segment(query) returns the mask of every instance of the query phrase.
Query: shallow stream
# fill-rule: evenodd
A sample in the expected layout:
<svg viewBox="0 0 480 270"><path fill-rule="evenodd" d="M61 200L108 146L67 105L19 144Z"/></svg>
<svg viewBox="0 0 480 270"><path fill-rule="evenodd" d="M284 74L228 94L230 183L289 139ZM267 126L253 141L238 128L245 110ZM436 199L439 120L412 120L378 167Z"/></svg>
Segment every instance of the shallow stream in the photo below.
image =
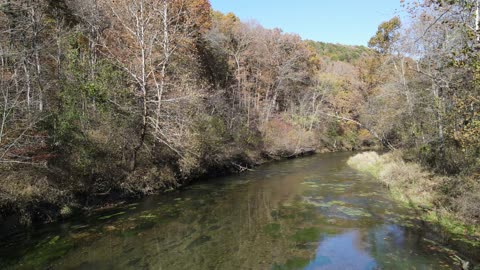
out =
<svg viewBox="0 0 480 270"><path fill-rule="evenodd" d="M350 153L334 153L272 163L257 168L253 171L193 184L184 190L151 197L110 210L87 217L77 217L68 221L43 226L28 232L2 233L0 247L0 269L235 269L459 269L452 253L432 242L430 234L421 228L415 220L415 211L403 206L389 198L388 191L370 176L350 169L346 164Z"/></svg>

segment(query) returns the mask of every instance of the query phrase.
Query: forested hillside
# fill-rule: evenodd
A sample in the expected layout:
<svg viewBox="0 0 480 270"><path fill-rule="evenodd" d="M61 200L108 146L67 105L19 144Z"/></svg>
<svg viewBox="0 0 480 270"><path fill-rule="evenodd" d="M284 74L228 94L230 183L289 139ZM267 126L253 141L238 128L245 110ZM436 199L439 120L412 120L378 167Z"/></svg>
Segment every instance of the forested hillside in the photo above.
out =
<svg viewBox="0 0 480 270"><path fill-rule="evenodd" d="M372 54L372 50L364 46L351 46L339 44L334 44L322 42L318 42L309 40L307 40L307 44L315 49L316 53L321 56L326 57L334 61L339 61L351 63L355 63L357 60L365 57Z"/></svg>
<svg viewBox="0 0 480 270"><path fill-rule="evenodd" d="M442 174L454 175L457 180L447 185L459 195L468 187L478 187L480 136L479 101L479 47L474 1L430 1L407 8L412 15L412 24L402 27L398 17L382 24L369 44L371 48L336 45L302 40L299 36L241 21L233 14L222 14L212 10L207 0L4 0L0 2L0 167L0 206L2 216L20 213L26 224L34 220L52 220L61 215L69 215L73 210L90 208L118 197L149 194L180 187L201 176L244 170L266 160L295 156L314 151L354 150L372 148L406 149L407 158L418 161ZM475 204L472 196L466 209Z"/></svg>

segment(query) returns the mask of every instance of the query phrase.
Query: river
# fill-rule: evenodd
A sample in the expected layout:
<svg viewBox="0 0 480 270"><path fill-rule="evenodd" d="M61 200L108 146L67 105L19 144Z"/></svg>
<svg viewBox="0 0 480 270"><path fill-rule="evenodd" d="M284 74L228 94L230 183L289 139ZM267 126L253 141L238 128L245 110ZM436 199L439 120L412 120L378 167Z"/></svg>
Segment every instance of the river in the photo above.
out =
<svg viewBox="0 0 480 270"><path fill-rule="evenodd" d="M458 269L458 264L452 258L452 254L431 241L429 234L416 224L414 211L390 199L387 190L370 176L350 169L345 163L352 153L333 153L271 163L261 166L250 172L198 182L183 190L146 198L120 207L85 217L76 217L64 222L41 226L32 230L13 233L2 232L0 247L0 269L232 269Z"/></svg>

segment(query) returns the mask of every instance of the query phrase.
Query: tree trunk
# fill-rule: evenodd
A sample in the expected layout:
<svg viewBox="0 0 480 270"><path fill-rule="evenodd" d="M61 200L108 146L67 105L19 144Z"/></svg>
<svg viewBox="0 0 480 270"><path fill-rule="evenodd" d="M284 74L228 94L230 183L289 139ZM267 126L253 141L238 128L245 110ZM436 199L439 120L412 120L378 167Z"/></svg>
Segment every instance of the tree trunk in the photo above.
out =
<svg viewBox="0 0 480 270"><path fill-rule="evenodd" d="M162 43L164 58L161 67L161 72L160 85L157 84L157 106L156 115L155 128L155 132L157 132L159 128L160 117L161 111L162 99L165 87L166 71L167 65L169 61L170 53L170 39L169 35L168 12L168 1L164 0L163 3L163 45Z"/></svg>
<svg viewBox="0 0 480 270"><path fill-rule="evenodd" d="M140 3L139 17L138 19L139 21L137 37L140 45L141 57L141 73L140 84L142 103L142 122L140 136L138 145L134 149L133 154L133 158L131 166L132 171L136 169L137 163L137 158L138 152L144 144L145 138L147 133L148 117L147 92L147 83L146 60L145 36L144 19L144 4L143 0L141 0Z"/></svg>
<svg viewBox="0 0 480 270"><path fill-rule="evenodd" d="M27 91L26 95L27 103L27 110L30 110L31 104L31 83L30 76L29 72L27 68L26 60L24 60L23 63L23 67L25 75Z"/></svg>
<svg viewBox="0 0 480 270"><path fill-rule="evenodd" d="M476 36L477 46L479 42L480 44L480 0L476 0L476 4L475 21L475 28Z"/></svg>

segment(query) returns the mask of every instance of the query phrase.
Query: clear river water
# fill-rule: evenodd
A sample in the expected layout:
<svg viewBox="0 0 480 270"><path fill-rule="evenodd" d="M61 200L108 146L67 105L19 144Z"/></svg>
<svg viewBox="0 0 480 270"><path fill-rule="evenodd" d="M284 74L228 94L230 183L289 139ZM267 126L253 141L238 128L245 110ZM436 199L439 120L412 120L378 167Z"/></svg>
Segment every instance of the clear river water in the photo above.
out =
<svg viewBox="0 0 480 270"><path fill-rule="evenodd" d="M261 166L250 172L198 182L182 190L150 197L86 217L76 217L64 222L40 226L31 230L5 233L0 236L0 269L243 269L460 269L449 250L440 247L430 239L430 233L416 224L414 211L390 199L387 190L370 176L349 168L346 162L351 153L333 153L271 163Z"/></svg>

